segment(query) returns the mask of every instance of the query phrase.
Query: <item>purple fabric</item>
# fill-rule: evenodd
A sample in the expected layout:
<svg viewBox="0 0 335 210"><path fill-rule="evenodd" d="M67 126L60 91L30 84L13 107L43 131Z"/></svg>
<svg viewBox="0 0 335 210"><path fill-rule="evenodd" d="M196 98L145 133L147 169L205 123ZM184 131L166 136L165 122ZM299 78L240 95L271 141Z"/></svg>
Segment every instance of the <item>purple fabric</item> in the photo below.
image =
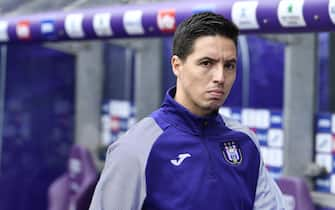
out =
<svg viewBox="0 0 335 210"><path fill-rule="evenodd" d="M200 117L193 114L174 100L175 88L169 90L161 108L154 112L151 115L163 131L152 146L145 168L147 196L142 207L149 210L166 209L182 210L187 209L204 209L217 210L227 209L232 210L236 209L240 210L253 208L258 179L260 155L252 139L244 133L240 131L232 130L228 128L219 115L215 114L204 117ZM186 163L175 168L172 164L166 164L166 160L186 152L191 157ZM235 150L238 154L235 162L227 155L229 145L234 145Z"/></svg>
<svg viewBox="0 0 335 210"><path fill-rule="evenodd" d="M277 181L279 187L283 193L284 195L288 195L293 197L295 201L295 206L294 210L315 210L314 204L312 202L311 196L306 183L303 179L296 177L280 177Z"/></svg>
<svg viewBox="0 0 335 210"><path fill-rule="evenodd" d="M50 186L48 194L49 206L48 210L59 210L63 209L64 210L68 209L68 205L70 201L69 197L70 193L68 187L70 183L69 181L69 177L67 175L63 175L60 177Z"/></svg>
<svg viewBox="0 0 335 210"><path fill-rule="evenodd" d="M0 192L0 210L47 210L47 192L50 184L65 171L69 151L71 147L73 138L74 88L74 56L49 49L36 45L8 45L7 56L6 83L4 104L3 140L1 157Z"/></svg>
<svg viewBox="0 0 335 210"><path fill-rule="evenodd" d="M334 208L331 208L318 206L317 205L316 210L335 210Z"/></svg>
<svg viewBox="0 0 335 210"><path fill-rule="evenodd" d="M306 22L309 26L311 30L316 31L327 31L328 26L333 24L332 23L329 17L328 6L328 4L320 4L319 1L311 0L305 0L303 12ZM314 19L316 15L320 18L318 20Z"/></svg>
<svg viewBox="0 0 335 210"><path fill-rule="evenodd" d="M267 40L254 35L251 35L247 37L249 47L250 65L250 74L249 103L249 107L258 108L282 109L283 105L284 69L284 44L279 43ZM243 72L239 72L240 74Z"/></svg>
<svg viewBox="0 0 335 210"><path fill-rule="evenodd" d="M319 45L318 56L318 61L317 72L319 72L319 82L318 80L319 85L318 92L319 96L318 97L319 99L317 107L319 112L329 112L329 95L330 97L329 78L329 60L330 62L329 51L330 46L329 43L329 33L319 33L318 38Z"/></svg>
<svg viewBox="0 0 335 210"><path fill-rule="evenodd" d="M271 1L259 1L259 4L257 10L257 20L261 28L266 32L278 32L281 28L278 18L277 13L277 8L279 4L279 0L275 0ZM263 21L266 20L267 20L267 22Z"/></svg>
<svg viewBox="0 0 335 210"><path fill-rule="evenodd" d="M96 169L92 158L88 150L83 147L78 145L74 145L71 151L69 160L68 171L53 183L49 191L49 203L48 210L64 210L68 209L71 204L77 209L84 210L88 210L90 201L93 194L94 188L98 178L97 169ZM74 162L79 164L73 164Z"/></svg>
<svg viewBox="0 0 335 210"><path fill-rule="evenodd" d="M157 26L157 12L163 9L172 8L176 9L176 22L177 24L194 13L196 9L199 12L199 3L206 11L206 5L199 1L178 1L178 3L174 2L155 3L145 4L132 4L112 7L108 8L86 9L68 12L56 12L20 17L14 17L3 20L10 22L8 30L10 39L9 42L24 42L45 41L49 39L41 35L40 22L50 18L55 21L57 26L55 32L56 36L53 40L58 41L72 39L65 34L64 27L64 20L67 14L72 13L84 13L84 19L83 28L85 35L82 39L96 39L97 37L94 33L92 26L92 14L99 12L109 12L113 15L111 23L114 33L110 38L143 37L166 36L166 33L161 32ZM327 0L320 0L316 1L310 0L306 0L304 5L303 12L307 27L292 27L288 28L282 27L279 23L277 15L277 11L279 0L274 1L260 1L257 9L256 16L260 28L256 30L242 30L242 33L276 33L326 31L333 30L333 24L331 21L327 10L329 1ZM145 33L140 35L129 35L125 33L123 22L123 15L125 11L134 9L143 11L142 22ZM32 36L30 40L19 40L16 34L16 23L21 20L28 20L31 24L30 28ZM231 10L233 1L212 1L206 3L208 7L214 6L214 11L225 15L230 19ZM315 19L316 14L319 18Z"/></svg>

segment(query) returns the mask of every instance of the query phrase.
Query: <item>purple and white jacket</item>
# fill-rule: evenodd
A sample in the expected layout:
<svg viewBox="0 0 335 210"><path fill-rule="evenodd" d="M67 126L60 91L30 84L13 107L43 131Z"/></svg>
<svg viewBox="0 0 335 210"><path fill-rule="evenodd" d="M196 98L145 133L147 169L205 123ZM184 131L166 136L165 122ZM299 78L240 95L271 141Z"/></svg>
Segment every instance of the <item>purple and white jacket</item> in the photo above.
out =
<svg viewBox="0 0 335 210"><path fill-rule="evenodd" d="M117 141L110 146L107 153L106 163L96 188L91 205L90 210L225 210L285 210L281 193L274 181L269 175L260 156L260 149L255 135L247 128L236 122L221 116L217 113L207 117L199 117L194 115L174 100L175 89L171 88L168 92L161 107L150 115L139 122Z"/></svg>

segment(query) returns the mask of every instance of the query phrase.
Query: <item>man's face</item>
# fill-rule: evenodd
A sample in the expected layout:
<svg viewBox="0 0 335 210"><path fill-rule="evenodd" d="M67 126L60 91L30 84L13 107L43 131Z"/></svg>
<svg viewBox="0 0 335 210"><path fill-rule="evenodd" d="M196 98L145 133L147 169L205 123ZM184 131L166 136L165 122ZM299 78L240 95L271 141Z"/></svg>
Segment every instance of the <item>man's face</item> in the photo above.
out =
<svg viewBox="0 0 335 210"><path fill-rule="evenodd" d="M174 55L171 60L173 71L177 78L177 89L175 97L176 101L186 107L191 113L201 116L207 115L218 109L223 104L229 93L236 77L236 66L237 58L236 47L232 39L221 36L204 36L196 39L193 44L193 50L183 62L179 57Z"/></svg>

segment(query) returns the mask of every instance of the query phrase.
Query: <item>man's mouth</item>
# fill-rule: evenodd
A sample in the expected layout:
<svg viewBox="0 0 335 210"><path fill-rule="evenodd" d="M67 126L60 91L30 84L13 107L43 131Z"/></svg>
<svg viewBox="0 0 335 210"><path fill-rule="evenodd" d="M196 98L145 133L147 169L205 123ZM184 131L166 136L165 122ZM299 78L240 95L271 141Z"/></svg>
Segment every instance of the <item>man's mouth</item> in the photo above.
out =
<svg viewBox="0 0 335 210"><path fill-rule="evenodd" d="M211 90L207 92L213 97L216 98L222 98L223 94L224 96L224 91L220 90Z"/></svg>

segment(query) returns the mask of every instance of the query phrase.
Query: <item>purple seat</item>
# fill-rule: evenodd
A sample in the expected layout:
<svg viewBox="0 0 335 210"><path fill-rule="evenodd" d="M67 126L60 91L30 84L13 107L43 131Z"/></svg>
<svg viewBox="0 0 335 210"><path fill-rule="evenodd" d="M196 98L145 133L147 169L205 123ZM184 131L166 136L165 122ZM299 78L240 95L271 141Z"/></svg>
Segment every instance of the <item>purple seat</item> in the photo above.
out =
<svg viewBox="0 0 335 210"><path fill-rule="evenodd" d="M315 207L312 201L310 193L308 189L307 184L302 178L283 176L285 177L281 177L276 180L279 187L283 193L284 195L285 201L289 208L287 209L296 210L315 210Z"/></svg>
<svg viewBox="0 0 335 210"><path fill-rule="evenodd" d="M96 184L98 179L98 174L96 169L92 158L88 150L83 147L78 145L74 145L71 150L68 163L68 170L60 177L55 180L51 185L49 189L48 196L48 210L88 210L89 206L94 190Z"/></svg>
<svg viewBox="0 0 335 210"><path fill-rule="evenodd" d="M67 175L62 175L62 176L56 179L50 186L48 192L48 210L58 210L63 209L65 210L69 209L68 206L69 202L69 197L70 191L68 187L69 185L69 180Z"/></svg>

